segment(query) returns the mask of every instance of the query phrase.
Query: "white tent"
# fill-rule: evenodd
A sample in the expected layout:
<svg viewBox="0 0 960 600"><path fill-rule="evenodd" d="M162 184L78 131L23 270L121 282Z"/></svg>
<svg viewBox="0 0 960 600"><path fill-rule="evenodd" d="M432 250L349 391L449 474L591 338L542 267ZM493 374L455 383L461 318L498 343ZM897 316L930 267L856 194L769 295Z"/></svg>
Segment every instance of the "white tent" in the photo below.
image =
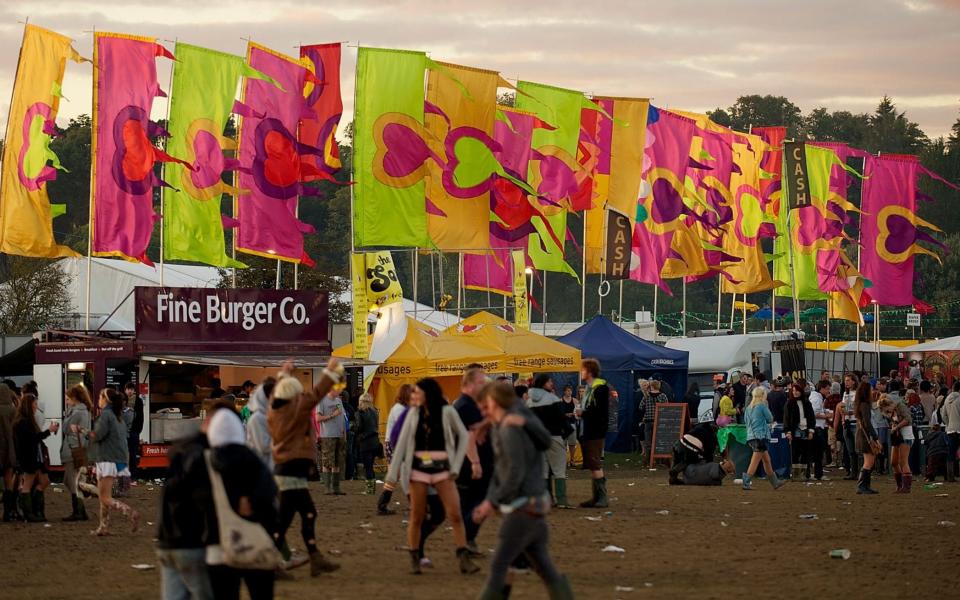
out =
<svg viewBox="0 0 960 600"><path fill-rule="evenodd" d="M123 260L94 257L91 264L90 315L90 329L100 329L106 331L133 331L135 327L133 289L137 286L160 286L160 268ZM68 284L72 321L65 324L66 328L85 329L87 265L87 258L63 258L57 264L69 278ZM164 266L164 285L170 287L196 287L205 288L216 287L221 279L219 271L216 267L168 264Z"/></svg>
<svg viewBox="0 0 960 600"><path fill-rule="evenodd" d="M904 352L929 352L960 351L960 336L954 336L937 340L934 340L899 349Z"/></svg>

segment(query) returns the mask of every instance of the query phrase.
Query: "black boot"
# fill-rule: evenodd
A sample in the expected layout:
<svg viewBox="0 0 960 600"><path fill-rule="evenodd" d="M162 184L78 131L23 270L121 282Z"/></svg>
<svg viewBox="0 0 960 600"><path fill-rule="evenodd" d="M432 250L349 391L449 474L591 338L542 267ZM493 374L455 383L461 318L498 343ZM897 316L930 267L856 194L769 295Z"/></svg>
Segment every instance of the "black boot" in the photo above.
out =
<svg viewBox="0 0 960 600"><path fill-rule="evenodd" d="M872 469L862 469L861 472L857 490L857 494L864 494L869 495L876 494L879 493L870 487L871 481Z"/></svg>
<svg viewBox="0 0 960 600"><path fill-rule="evenodd" d="M78 521L85 521L89 520L89 519L82 496L75 496L77 501L78 511Z"/></svg>
<svg viewBox="0 0 960 600"><path fill-rule="evenodd" d="M28 522L42 522L43 520L34 513L33 503L30 493L19 493L20 510L24 520Z"/></svg>
<svg viewBox="0 0 960 600"><path fill-rule="evenodd" d="M472 574L479 571L481 568L472 561L468 547L457 548L456 553L459 564L459 569L462 574Z"/></svg>
<svg viewBox="0 0 960 600"><path fill-rule="evenodd" d="M2 493L2 501L3 513L2 522L12 522L15 518L15 512L16 496L11 491L4 490Z"/></svg>
<svg viewBox="0 0 960 600"><path fill-rule="evenodd" d="M34 514L43 522L47 521L45 514L45 500L43 491L34 490L31 494Z"/></svg>
<svg viewBox="0 0 960 600"><path fill-rule="evenodd" d="M604 508L608 506L608 501L606 487L606 478L592 479L592 500L581 503L580 506L584 508Z"/></svg>
<svg viewBox="0 0 960 600"><path fill-rule="evenodd" d="M74 495L71 496L72 511L70 515L61 519L65 522L70 522L77 521L81 520L79 516L79 510L78 506L80 505L78 498Z"/></svg>
<svg viewBox="0 0 960 600"><path fill-rule="evenodd" d="M379 497L377 505L377 515L386 516L395 514L395 511L389 508L390 502L392 498L392 490L384 489Z"/></svg>
<svg viewBox="0 0 960 600"><path fill-rule="evenodd" d="M418 575L422 574L421 565L420 563L421 559L421 555L419 550L410 550L409 552L411 564L411 574Z"/></svg>

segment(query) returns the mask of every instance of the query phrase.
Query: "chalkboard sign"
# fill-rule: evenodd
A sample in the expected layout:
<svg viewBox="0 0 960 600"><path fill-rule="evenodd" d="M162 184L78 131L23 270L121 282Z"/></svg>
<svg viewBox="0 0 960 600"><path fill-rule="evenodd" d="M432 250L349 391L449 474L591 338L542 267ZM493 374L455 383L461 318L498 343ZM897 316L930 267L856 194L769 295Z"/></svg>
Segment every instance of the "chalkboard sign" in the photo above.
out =
<svg viewBox="0 0 960 600"><path fill-rule="evenodd" d="M653 466L655 458L662 458L673 459L673 446L682 436L688 422L686 403L661 403L656 405L651 450L650 465Z"/></svg>

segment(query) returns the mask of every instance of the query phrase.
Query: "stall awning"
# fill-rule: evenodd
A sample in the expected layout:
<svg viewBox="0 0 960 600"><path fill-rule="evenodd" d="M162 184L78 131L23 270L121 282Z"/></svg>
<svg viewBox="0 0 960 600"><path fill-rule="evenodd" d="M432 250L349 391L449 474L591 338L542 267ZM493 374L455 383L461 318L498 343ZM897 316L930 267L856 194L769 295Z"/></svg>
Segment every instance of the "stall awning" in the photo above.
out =
<svg viewBox="0 0 960 600"><path fill-rule="evenodd" d="M331 355L301 355L292 357L287 355L243 354L219 354L213 353L200 355L196 354L164 354L156 353L142 356L142 360L150 362L169 361L167 362L220 366L257 367L274 367L279 368L287 359L292 359L296 368L319 368L326 367ZM346 367L356 367L375 364L371 362L352 358L341 358L341 363Z"/></svg>

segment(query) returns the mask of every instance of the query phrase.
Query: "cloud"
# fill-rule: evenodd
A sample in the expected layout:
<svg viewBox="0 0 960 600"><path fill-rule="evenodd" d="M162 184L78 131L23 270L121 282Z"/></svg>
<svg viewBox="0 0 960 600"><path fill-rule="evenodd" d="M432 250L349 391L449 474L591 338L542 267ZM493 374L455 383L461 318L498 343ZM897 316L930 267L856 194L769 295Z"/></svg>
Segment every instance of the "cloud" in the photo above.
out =
<svg viewBox="0 0 960 600"><path fill-rule="evenodd" d="M297 43L349 40L353 44L426 50L433 58L499 70L505 77L527 79L598 94L651 97L664 106L701 110L732 104L738 96L753 93L785 95L806 111L823 104L832 110L868 111L887 93L932 137L947 133L960 110L960 80L956 77L960 18L956 0L885 0L842 2L819 0L757 3L753 0L644 2L613 0L585 4L580 0L485 0L447 0L441 4L424 0L327 0L319 4L290 0L237 0L217 11L195 0L166 0L163 4L141 0L51 0L44 4L6 0L0 7L0 56L0 85L11 86L19 41L17 19L29 13L33 21L76 38L79 51L90 55L92 29L129 32L169 40L179 39L242 55L246 36L282 52L295 53ZM63 92L72 100L61 108L62 119L90 111L90 67L69 65ZM343 62L343 94L347 121L352 110L355 48L346 47ZM159 67L161 83L166 88L169 66L162 60ZM161 99L156 106L161 117L166 106Z"/></svg>

